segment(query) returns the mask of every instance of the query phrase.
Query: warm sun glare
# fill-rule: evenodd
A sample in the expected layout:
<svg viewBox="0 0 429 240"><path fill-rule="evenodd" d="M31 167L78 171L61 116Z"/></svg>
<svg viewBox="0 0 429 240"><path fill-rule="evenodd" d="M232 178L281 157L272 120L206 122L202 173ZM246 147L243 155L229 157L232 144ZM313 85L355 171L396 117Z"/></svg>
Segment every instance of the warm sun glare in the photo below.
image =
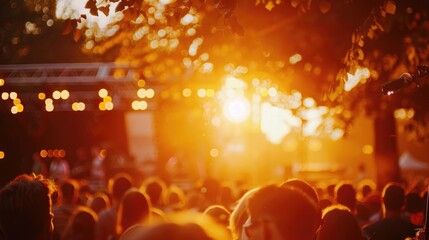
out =
<svg viewBox="0 0 429 240"><path fill-rule="evenodd" d="M66 0L57 0L56 17L60 19L78 19L83 14L85 14L87 18L84 24L88 29L96 28L102 30L102 29L106 30L110 24L117 22L122 14L123 13L115 13L114 9L116 8L117 3L112 2L110 7L110 11L107 17L103 12L98 11L98 16L95 16L89 13L90 11L89 9L85 8L86 0L72 0L74 1Z"/></svg>

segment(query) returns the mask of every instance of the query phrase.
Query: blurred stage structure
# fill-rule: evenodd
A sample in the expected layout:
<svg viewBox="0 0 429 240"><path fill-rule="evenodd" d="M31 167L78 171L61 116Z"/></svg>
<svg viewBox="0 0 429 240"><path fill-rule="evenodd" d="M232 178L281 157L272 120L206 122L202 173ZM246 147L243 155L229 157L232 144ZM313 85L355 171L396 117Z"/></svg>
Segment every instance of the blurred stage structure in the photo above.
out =
<svg viewBox="0 0 429 240"><path fill-rule="evenodd" d="M73 139L78 142L86 142L89 137L87 133L76 126L69 124L69 121L82 125L91 123L79 123L79 121L91 121L89 115L98 115L103 111L103 118L111 118L100 121L96 124L104 126L110 133L109 137L122 144L137 163L131 167L143 171L148 171L147 161L156 159L157 152L154 140L153 111L156 107L155 98L139 97L137 91L144 88L150 88L154 91L159 91L162 85L140 79L138 70L142 68L110 62L101 62L99 63L73 63L0 65L0 111L14 119L27 118L27 123L40 121L40 114L48 115L55 120L50 121L51 127L60 137L53 140L60 147L66 147L67 141L62 139ZM133 111L132 104L137 99L145 102L145 111ZM75 115L69 112L76 111L72 106L76 102L84 103L84 113ZM15 116L11 115L11 110L16 104L16 98L25 109L21 112L12 112ZM106 97L115 106L111 109L100 109L100 104L106 101ZM54 92L61 92L67 90L67 98L56 98ZM51 101L55 108L47 110L47 100ZM100 96L100 89L106 89L106 96ZM124 137L118 136L117 131L125 131ZM47 138L52 138L52 134L45 133ZM65 123L64 118L72 118ZM5 147L0 141L0 148ZM10 150L5 155L11 156ZM70 130L58 128L72 128ZM36 142L43 142L39 138ZM54 143L47 141L49 145Z"/></svg>
<svg viewBox="0 0 429 240"><path fill-rule="evenodd" d="M40 110L36 106L44 102L37 94L44 93L47 98L52 98L52 93L56 90L60 91L66 89L70 94L68 101L55 102L55 111L72 111L71 103L77 101L85 103L85 111L98 110L100 99L98 92L101 88L107 89L114 105L114 110L126 110L131 109L131 102L138 97L136 93L138 88L139 75L137 67L132 67L125 64L119 64L111 62L101 63L78 63L32 64L8 65L0 65L0 78L3 82L3 86L0 87L1 92L16 92L19 98L25 105L25 111L36 111ZM147 107L148 111L154 108L153 101L148 101ZM151 88L160 88L159 84L153 82L149 83ZM147 89L149 82L144 82ZM8 105L4 103L0 105Z"/></svg>

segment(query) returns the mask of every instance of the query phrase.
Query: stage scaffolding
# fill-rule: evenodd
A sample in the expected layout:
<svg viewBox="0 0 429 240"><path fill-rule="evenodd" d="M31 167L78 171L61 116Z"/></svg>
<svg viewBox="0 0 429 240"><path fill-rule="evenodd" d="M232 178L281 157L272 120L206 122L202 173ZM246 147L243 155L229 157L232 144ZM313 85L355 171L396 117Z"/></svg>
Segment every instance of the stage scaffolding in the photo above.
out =
<svg viewBox="0 0 429 240"><path fill-rule="evenodd" d="M138 81L141 75L138 67L132 67L126 64L119 64L111 62L100 62L98 63L71 63L37 64L0 65L0 81L2 81L2 86L0 86L0 93L9 93L16 92L18 97L21 101L25 108L25 112L30 111L39 111L43 101L38 96L39 93L44 93L47 98L52 98L52 93L57 90L66 90L70 92L70 97L66 100L54 100L55 107L55 111L72 111L71 104L74 102L84 102L86 105L86 110L97 110L99 102L104 100L98 94L98 90L102 88L107 89L114 105L114 110L131 110L131 100L144 100L148 102L148 110L154 109L154 103L153 99L139 99L137 95L138 85ZM9 111L14 102L9 98L0 100L2 107ZM160 90L160 85L146 80L144 88L153 88L155 91Z"/></svg>

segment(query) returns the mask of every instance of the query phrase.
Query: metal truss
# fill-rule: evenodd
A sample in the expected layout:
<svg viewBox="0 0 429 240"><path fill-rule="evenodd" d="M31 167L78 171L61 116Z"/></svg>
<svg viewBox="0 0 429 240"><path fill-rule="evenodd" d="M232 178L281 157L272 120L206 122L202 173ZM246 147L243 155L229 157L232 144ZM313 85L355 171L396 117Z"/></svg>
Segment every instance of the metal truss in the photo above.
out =
<svg viewBox="0 0 429 240"><path fill-rule="evenodd" d="M33 64L11 65L0 65L0 78L5 80L6 85L30 85L34 84L38 85L43 84L58 84L62 83L71 84L92 84L102 82L110 83L127 82L135 81L136 68L132 68L127 65L120 65L110 62L108 63L78 63L44 64Z"/></svg>
<svg viewBox="0 0 429 240"><path fill-rule="evenodd" d="M84 102L86 105L86 111L98 110L98 104L103 101L98 95L98 90L105 87L109 92L114 104L114 110L131 110L131 104L132 100L138 100L136 92L138 89L137 81L139 80L138 72L138 68L118 64L111 62L107 63L77 63L43 64L1 65L0 66L0 81L4 82L0 89L0 95L4 92L9 93L16 92L25 107L25 112L32 111L44 111L44 101L38 98L38 93L45 93L46 97L52 98L52 92L56 90L62 90L67 89L70 93L70 98L66 100L54 100L55 111L72 111L71 104L74 102ZM5 100L0 99L0 105L8 112L13 105L13 101L10 99ZM148 102L148 111L155 108L153 99L142 99ZM152 83L150 85L146 84L146 86L159 90L160 86Z"/></svg>

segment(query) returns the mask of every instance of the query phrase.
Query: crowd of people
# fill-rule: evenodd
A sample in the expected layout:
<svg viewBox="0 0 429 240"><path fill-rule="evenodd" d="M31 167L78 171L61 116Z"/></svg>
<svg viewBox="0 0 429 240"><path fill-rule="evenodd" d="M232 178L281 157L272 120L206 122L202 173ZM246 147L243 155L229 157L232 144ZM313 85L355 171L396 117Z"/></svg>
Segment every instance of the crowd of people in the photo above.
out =
<svg viewBox="0 0 429 240"><path fill-rule="evenodd" d="M292 178L280 183L255 187L242 185L238 186L211 178L204 179L190 188L185 189L156 177L149 177L138 182L125 172L116 174L106 181L105 188L94 189L93 185L82 179L61 178L53 179L42 174L21 174L0 190L0 239L17 240L42 240L46 239L65 240L151 240L159 239L208 240L286 240L290 239L311 240L395 240L414 239L424 226L427 191L425 180L404 183L390 182L379 191L373 182L368 180L358 183L343 181L333 184L310 183L302 179Z"/></svg>

